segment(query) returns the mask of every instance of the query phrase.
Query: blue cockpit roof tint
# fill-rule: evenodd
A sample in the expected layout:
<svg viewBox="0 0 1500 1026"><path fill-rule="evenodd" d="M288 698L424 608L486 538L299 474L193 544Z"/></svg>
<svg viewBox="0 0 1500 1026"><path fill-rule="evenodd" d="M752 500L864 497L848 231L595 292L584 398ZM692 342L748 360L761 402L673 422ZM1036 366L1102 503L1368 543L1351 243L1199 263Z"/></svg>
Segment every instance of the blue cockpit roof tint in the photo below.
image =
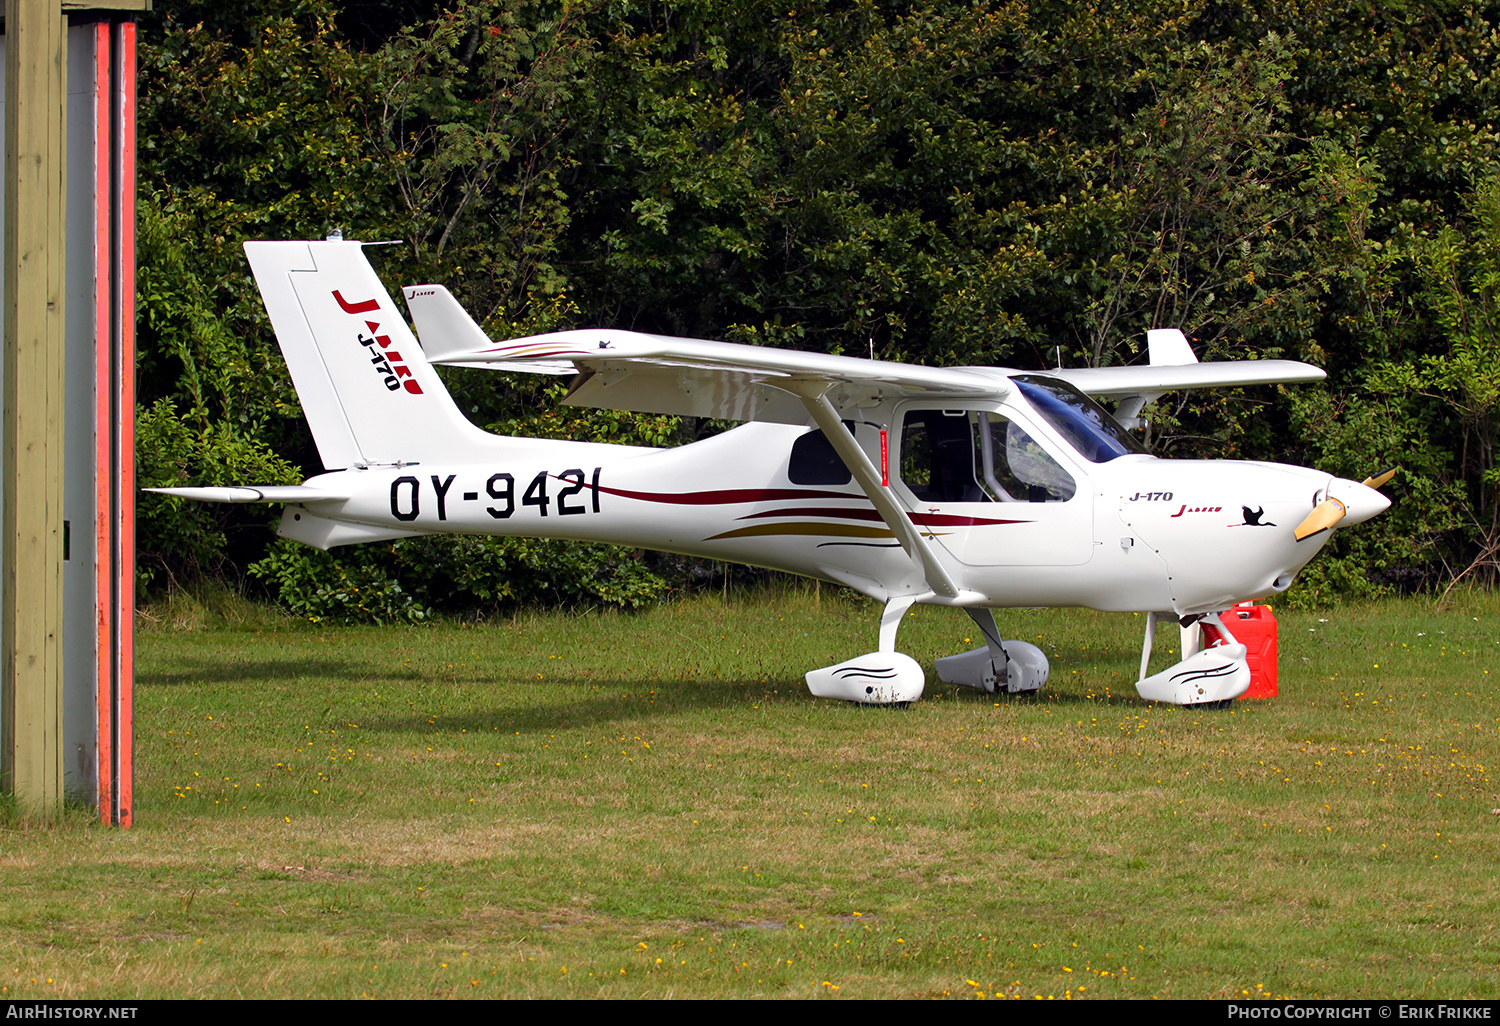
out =
<svg viewBox="0 0 1500 1026"><path fill-rule="evenodd" d="M1148 451L1127 432L1099 405L1062 381L1022 374L1011 379L1037 412L1080 454L1093 463L1107 462L1119 456Z"/></svg>

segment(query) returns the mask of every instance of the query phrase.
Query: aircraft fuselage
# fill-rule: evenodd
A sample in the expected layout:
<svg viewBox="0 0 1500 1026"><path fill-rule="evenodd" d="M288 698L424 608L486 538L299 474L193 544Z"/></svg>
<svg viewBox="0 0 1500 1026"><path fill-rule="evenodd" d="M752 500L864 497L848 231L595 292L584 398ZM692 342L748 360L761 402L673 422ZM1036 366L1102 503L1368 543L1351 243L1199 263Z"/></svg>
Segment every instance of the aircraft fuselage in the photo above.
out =
<svg viewBox="0 0 1500 1026"><path fill-rule="evenodd" d="M508 439L486 463L377 466L324 475L307 482L351 497L288 507L280 533L316 545L327 520L395 534L443 533L551 537L619 544L767 567L845 584L879 601L927 591L911 560L856 483L799 484L788 456L806 428L754 423L681 448L660 450L585 443ZM1031 430L1073 480L1073 493L1064 501L998 501L983 494L923 500L894 473L892 486L908 516L936 545L965 594L956 600L929 595L924 602L999 607L1070 605L1106 610L1208 611L1280 591L1320 548L1328 534L1297 543L1291 530L1326 493L1329 477L1316 471L1267 463L1171 460L1133 453L1092 465L1034 425ZM856 430L862 448L879 459L879 428ZM892 454L888 431L886 463L899 465L900 450Z"/></svg>

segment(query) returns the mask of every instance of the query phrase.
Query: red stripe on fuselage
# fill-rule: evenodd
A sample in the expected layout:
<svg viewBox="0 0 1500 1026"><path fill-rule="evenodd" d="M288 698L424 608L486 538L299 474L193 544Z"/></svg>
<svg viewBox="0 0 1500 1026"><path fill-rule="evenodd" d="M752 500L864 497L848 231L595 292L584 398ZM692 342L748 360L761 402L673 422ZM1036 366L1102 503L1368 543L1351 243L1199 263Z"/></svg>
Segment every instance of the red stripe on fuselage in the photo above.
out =
<svg viewBox="0 0 1500 1026"><path fill-rule="evenodd" d="M871 521L878 521L882 519L879 513L872 508L848 508L818 507L816 508L782 508L747 515L737 518L741 520L780 517L827 517Z"/></svg>
<svg viewBox="0 0 1500 1026"><path fill-rule="evenodd" d="M982 518L948 514L911 512L907 516L918 526L937 527L984 526L1029 523L1029 520Z"/></svg>
<svg viewBox="0 0 1500 1026"><path fill-rule="evenodd" d="M826 498L863 499L862 494L802 489L734 489L681 493L656 493L613 488L600 485L599 491L627 498L643 501L685 505L710 505L790 500L801 498Z"/></svg>
<svg viewBox="0 0 1500 1026"><path fill-rule="evenodd" d="M864 499L863 495L810 489L732 489L682 493L653 493L600 486L598 491L630 499L681 505L715 505L798 499ZM819 516L872 521L881 521L880 514L871 508L818 507L781 509L746 515L737 519L755 519L785 516ZM989 526L1032 522L1026 520L983 518L951 514L910 512L906 515L917 525L931 527Z"/></svg>
<svg viewBox="0 0 1500 1026"><path fill-rule="evenodd" d="M882 521L880 514L872 508L844 508L821 507L817 508L786 508L750 514L737 519L758 519L776 517L828 517L872 521ZM930 527L990 526L1032 522L1023 520L982 518L959 515L909 512L907 516L916 525Z"/></svg>

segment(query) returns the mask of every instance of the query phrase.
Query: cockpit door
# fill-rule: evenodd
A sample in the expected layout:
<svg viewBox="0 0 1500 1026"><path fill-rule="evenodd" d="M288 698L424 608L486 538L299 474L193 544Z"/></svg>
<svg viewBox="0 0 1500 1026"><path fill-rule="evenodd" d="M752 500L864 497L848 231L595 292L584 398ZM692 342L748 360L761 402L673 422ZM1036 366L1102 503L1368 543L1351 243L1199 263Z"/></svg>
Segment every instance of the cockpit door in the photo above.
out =
<svg viewBox="0 0 1500 1026"><path fill-rule="evenodd" d="M1025 412L1007 408L941 407L911 403L898 407L899 429L892 484L918 526L958 561L973 566L1075 566L1089 561L1094 548L1092 494L1080 461L1070 458L1064 446L1031 423Z"/></svg>

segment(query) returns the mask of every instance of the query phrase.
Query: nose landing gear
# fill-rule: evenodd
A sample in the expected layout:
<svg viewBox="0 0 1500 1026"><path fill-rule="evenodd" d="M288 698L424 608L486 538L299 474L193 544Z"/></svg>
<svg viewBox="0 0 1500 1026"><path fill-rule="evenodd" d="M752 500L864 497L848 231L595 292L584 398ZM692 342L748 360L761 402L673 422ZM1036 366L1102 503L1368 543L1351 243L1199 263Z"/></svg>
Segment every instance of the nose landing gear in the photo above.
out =
<svg viewBox="0 0 1500 1026"><path fill-rule="evenodd" d="M1197 617L1185 618L1183 658L1172 667L1147 677L1155 627L1161 614L1148 613L1139 680L1136 685L1138 693L1147 700L1194 706L1222 707L1249 690L1251 675L1244 645L1237 643L1216 612L1200 618L1208 622L1199 627ZM1213 646L1189 654L1187 636L1191 626L1195 635L1201 629Z"/></svg>

